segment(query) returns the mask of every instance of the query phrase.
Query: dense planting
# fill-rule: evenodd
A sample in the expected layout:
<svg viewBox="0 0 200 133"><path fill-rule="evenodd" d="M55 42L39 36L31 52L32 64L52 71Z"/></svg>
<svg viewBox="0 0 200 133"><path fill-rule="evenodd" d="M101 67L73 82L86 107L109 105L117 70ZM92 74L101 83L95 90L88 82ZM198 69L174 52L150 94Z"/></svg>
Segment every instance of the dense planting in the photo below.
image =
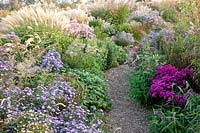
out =
<svg viewBox="0 0 200 133"><path fill-rule="evenodd" d="M107 94L107 84L105 78L104 72L112 67L116 67L126 62L130 65L135 65L135 69L130 74L130 96L134 98L143 105L153 108L154 111L149 120L149 131L153 133L180 132L198 132L199 130L200 79L199 59L200 25L200 2L197 0L192 0L176 2L171 2L174 1L160 3L154 2L139 2L115 0L88 2L80 4L79 2L66 3L52 2L51 1L39 3L35 1L19 1L13 0L7 9L0 11L0 132L35 132L76 133L80 132L93 133L105 132L104 125L106 122L104 112L111 110L111 102Z"/></svg>
<svg viewBox="0 0 200 133"><path fill-rule="evenodd" d="M197 67L199 63L199 48L198 44L199 40L199 34L197 30L199 26L199 9L200 3L196 0L192 1L182 1L173 5L173 3L153 4L152 7L159 10L148 10L144 8L134 12L128 21L133 20L144 23L148 23L154 25L152 31L147 36L142 39L141 43L146 46L144 47L139 51L135 61L136 62L137 70L130 75L130 92L132 96L144 105L147 105L154 108L153 113L150 118L149 125L150 132L154 133L177 132L199 132L199 114L198 110L199 98L199 68ZM152 50L150 51L146 47L147 45ZM192 16L188 14L190 11L193 15Z"/></svg>

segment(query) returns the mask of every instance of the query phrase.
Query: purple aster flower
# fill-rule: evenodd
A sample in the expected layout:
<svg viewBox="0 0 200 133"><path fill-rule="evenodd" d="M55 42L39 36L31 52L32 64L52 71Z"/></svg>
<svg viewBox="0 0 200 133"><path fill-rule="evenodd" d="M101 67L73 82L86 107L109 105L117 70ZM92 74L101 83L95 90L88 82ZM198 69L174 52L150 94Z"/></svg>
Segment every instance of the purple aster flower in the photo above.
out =
<svg viewBox="0 0 200 133"><path fill-rule="evenodd" d="M50 71L52 71L54 69L58 70L62 68L63 67L63 63L61 59L61 55L56 51L54 50L50 50L46 53L47 54L43 56L41 67L43 67Z"/></svg>

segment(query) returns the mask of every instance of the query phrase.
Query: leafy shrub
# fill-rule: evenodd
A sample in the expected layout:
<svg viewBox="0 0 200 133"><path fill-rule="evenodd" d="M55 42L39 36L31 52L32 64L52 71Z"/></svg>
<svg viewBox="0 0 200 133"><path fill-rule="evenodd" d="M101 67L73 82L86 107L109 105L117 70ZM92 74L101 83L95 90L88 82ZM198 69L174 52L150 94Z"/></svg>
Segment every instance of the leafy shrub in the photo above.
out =
<svg viewBox="0 0 200 133"><path fill-rule="evenodd" d="M162 108L154 111L154 114L150 117L149 128L151 133L164 133L183 132L188 133L197 132L200 130L199 125L200 120L199 116L200 112L200 107L199 105L200 101L200 97L198 96L190 96L186 104L185 108L175 107L174 107L171 109Z"/></svg>
<svg viewBox="0 0 200 133"><path fill-rule="evenodd" d="M100 77L88 72L84 70L80 70L76 69L75 70L71 70L66 74L68 75L72 75L73 73L76 74L72 77L76 79L75 84L76 87L78 83L79 85L77 86L83 85L84 87L82 94L81 103L82 105L88 109L92 110L90 111L95 111L101 109L105 110L109 110L111 107L111 103L109 98L107 94L107 87L106 83L104 79ZM69 80L71 80L70 78Z"/></svg>
<svg viewBox="0 0 200 133"><path fill-rule="evenodd" d="M190 91L188 87L188 83L190 85L194 84L193 77L193 70L191 69L186 68L179 71L178 69L170 65L167 65L163 66L157 66L156 69L156 75L152 80L151 86L149 91L148 95L154 99L158 99L155 101L160 101L164 100L165 105L167 105L170 103L172 103L181 107L184 107L187 100L187 93L190 92Z"/></svg>
<svg viewBox="0 0 200 133"><path fill-rule="evenodd" d="M78 53L74 56L67 56L69 57L65 58L65 62L69 65L70 68L77 69L82 69L87 70L93 73L99 74L101 73L101 69L100 64L99 64L97 59L99 58L95 58L92 54L86 53Z"/></svg>
<svg viewBox="0 0 200 133"><path fill-rule="evenodd" d="M146 46L138 51L138 56L136 60L136 65L138 68L138 70L136 71L131 72L129 80L130 88L130 95L137 100L142 104L147 105L148 103L149 95L148 97L148 92L151 84L151 80L150 80L155 74L155 68L159 63L160 58L161 58L154 49L153 49L147 45Z"/></svg>
<svg viewBox="0 0 200 133"><path fill-rule="evenodd" d="M133 37L130 33L127 33L123 31L124 32L121 32L112 37L112 39L117 45L122 46L126 46L133 45L135 41Z"/></svg>

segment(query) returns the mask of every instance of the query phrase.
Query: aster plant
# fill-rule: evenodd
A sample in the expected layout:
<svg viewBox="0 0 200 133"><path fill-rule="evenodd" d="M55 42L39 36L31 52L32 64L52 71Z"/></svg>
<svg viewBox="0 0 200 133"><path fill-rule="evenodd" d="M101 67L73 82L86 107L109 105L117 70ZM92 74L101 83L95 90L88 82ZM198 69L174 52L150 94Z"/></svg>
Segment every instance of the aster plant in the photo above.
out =
<svg viewBox="0 0 200 133"><path fill-rule="evenodd" d="M76 96L74 88L72 88L68 82L60 81L54 81L51 85L47 86L41 85L35 88L31 88L27 87L23 89L19 89L18 87L12 87L5 89L0 87L0 103L1 101L0 110L0 120L2 121L0 125L0 131L5 132L21 132L28 131L39 132L43 132L66 133L66 132L75 133L79 132L88 133L90 132L97 133L101 131L97 128L102 124L102 120L98 120L92 123L88 124L87 116L90 112L84 109L80 106L74 100Z"/></svg>
<svg viewBox="0 0 200 133"><path fill-rule="evenodd" d="M63 62L62 62L60 53L54 50L49 50L43 57L42 61L41 66L42 67L48 70L49 71L56 70L60 70L63 66Z"/></svg>
<svg viewBox="0 0 200 133"><path fill-rule="evenodd" d="M156 76L153 78L151 82L151 86L148 94L151 98L155 99L164 100L166 106L167 105L171 103L175 104L181 107L184 107L186 103L188 95L192 92L192 90L189 86L188 84L190 84L194 83L193 74L193 70L188 68L187 68L180 70L177 68L171 65L167 65L163 66L157 66L156 71Z"/></svg>

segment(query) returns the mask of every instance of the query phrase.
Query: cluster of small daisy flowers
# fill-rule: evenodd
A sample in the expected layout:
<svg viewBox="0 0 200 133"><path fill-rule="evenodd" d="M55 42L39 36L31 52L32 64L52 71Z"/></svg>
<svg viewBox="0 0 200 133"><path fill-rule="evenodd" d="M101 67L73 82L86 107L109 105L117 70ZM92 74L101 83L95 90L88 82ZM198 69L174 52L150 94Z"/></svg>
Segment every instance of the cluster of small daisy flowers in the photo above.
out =
<svg viewBox="0 0 200 133"><path fill-rule="evenodd" d="M60 53L54 50L48 50L48 51L42 58L42 62L40 66L43 68L47 69L49 71L56 70L60 70L63 66L63 62L62 62Z"/></svg>
<svg viewBox="0 0 200 133"><path fill-rule="evenodd" d="M165 101L165 105L167 105L170 103L176 104L177 105L181 107L184 107L187 100L188 95L192 92L192 89L189 87L187 87L187 83L193 83L194 80L193 75L193 70L188 68L185 68L181 70L171 65L166 65L164 66L157 66L156 71L156 75L152 80L151 86L148 94L150 97L158 99L163 100Z"/></svg>
<svg viewBox="0 0 200 133"><path fill-rule="evenodd" d="M87 115L89 115L89 111L84 109L74 101L75 95L75 90L70 85L70 83L63 81L54 81L51 85L47 86L41 85L35 88L31 88L27 87L23 89L19 89L18 87L10 87L6 89L0 87L0 113L1 121L0 128L2 132L13 132L32 131L36 131L40 132L43 131L59 133L68 133L66 132L75 133L81 132L86 133L97 133L101 131L97 128L102 124L102 120L98 120L93 123L88 124Z"/></svg>

